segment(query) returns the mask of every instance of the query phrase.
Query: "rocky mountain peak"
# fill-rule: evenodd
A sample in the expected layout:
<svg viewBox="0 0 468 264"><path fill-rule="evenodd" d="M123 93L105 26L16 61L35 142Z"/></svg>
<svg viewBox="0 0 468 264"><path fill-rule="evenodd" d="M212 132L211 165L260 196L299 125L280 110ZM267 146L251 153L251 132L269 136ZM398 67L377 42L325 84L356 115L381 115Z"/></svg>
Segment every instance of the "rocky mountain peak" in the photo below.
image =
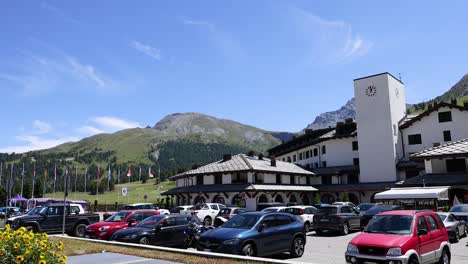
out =
<svg viewBox="0 0 468 264"><path fill-rule="evenodd" d="M332 111L323 113L316 117L314 121L305 128L308 129L317 129L326 128L330 126L333 127L335 126L337 122L341 122L348 118L352 118L355 119L356 113L356 109L355 98L351 98L353 99L348 100L346 104L336 111Z"/></svg>

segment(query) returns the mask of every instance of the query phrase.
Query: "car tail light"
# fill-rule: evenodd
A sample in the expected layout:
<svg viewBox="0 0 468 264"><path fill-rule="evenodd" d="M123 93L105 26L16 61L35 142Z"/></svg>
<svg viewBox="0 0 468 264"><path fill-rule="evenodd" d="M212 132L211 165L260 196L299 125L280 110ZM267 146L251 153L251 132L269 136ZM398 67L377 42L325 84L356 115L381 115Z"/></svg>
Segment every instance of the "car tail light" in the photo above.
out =
<svg viewBox="0 0 468 264"><path fill-rule="evenodd" d="M298 213L299 215L303 215L304 211L303 209L299 209Z"/></svg>
<svg viewBox="0 0 468 264"><path fill-rule="evenodd" d="M192 215L197 215L197 213L198 212L194 211L193 210Z"/></svg>

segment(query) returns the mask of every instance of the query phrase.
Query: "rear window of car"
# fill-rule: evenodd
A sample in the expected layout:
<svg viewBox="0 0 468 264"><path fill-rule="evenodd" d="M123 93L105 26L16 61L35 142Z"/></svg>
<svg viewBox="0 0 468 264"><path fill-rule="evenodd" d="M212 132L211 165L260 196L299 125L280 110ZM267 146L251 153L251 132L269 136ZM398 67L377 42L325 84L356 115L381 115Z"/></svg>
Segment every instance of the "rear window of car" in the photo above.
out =
<svg viewBox="0 0 468 264"><path fill-rule="evenodd" d="M321 207L320 207L317 213L318 214L328 215L331 214L337 214L337 207L329 207L323 206Z"/></svg>
<svg viewBox="0 0 468 264"><path fill-rule="evenodd" d="M451 208L449 212L468 212L468 206L455 206Z"/></svg>
<svg viewBox="0 0 468 264"><path fill-rule="evenodd" d="M289 213L295 215L300 215L302 210L302 213L304 213L304 210L297 208L287 208L283 210L285 211L283 212Z"/></svg>
<svg viewBox="0 0 468 264"><path fill-rule="evenodd" d="M231 213L231 209L227 208L223 209L221 209L220 214L223 215L227 215Z"/></svg>

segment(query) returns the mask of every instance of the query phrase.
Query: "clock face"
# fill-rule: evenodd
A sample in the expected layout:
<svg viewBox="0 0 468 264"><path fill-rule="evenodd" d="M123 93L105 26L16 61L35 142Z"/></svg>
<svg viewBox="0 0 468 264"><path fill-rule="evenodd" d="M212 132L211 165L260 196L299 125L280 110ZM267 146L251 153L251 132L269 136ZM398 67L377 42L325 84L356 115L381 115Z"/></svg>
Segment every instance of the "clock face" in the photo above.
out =
<svg viewBox="0 0 468 264"><path fill-rule="evenodd" d="M377 91L375 86L373 85L369 85L371 86L367 87L365 92L367 96L375 96Z"/></svg>

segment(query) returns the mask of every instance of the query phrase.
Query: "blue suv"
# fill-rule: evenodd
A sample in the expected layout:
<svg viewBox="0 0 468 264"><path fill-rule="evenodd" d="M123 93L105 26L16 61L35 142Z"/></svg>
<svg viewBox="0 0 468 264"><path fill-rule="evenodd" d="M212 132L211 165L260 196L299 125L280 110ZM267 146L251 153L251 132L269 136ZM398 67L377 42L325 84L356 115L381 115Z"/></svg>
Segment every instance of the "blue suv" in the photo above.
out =
<svg viewBox="0 0 468 264"><path fill-rule="evenodd" d="M198 251L205 251L214 252L252 256L263 256L276 254L285 252L289 252L294 257L302 257L306 241L306 237L303 224L292 215L286 213L266 212L253 212L251 213L244 213L236 216L217 229L210 230L202 234L198 242Z"/></svg>

